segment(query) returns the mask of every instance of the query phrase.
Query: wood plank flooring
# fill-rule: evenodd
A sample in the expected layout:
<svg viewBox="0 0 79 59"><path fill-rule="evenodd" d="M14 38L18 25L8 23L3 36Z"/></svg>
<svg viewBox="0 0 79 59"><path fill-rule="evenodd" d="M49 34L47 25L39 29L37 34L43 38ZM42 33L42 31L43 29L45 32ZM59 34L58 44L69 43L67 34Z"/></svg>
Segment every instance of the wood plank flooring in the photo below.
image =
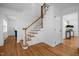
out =
<svg viewBox="0 0 79 59"><path fill-rule="evenodd" d="M4 48L5 46L4 51L5 49L5 55L10 56L11 55L12 56L16 56L17 54L17 47L16 40L14 36L9 36L5 41Z"/></svg>
<svg viewBox="0 0 79 59"><path fill-rule="evenodd" d="M60 44L55 47L52 47L44 43L40 43L35 45L30 46L28 49L24 50L22 49L20 43L16 43L16 40L14 36L9 36L5 41L5 42L4 46L0 47L0 55L9 56L79 56L79 49L76 48L76 42L77 38L76 37L72 37L69 41L69 39L65 39L63 44Z"/></svg>
<svg viewBox="0 0 79 59"><path fill-rule="evenodd" d="M36 45L30 47L26 50L23 51L21 50L23 53L22 55L32 55L30 56L34 55L41 56L39 55L46 56L78 56L79 54L79 49L76 48L76 42L77 38L75 36L73 39L73 37L69 40L70 39L65 39L63 44L61 44L55 47L52 47L44 43L40 43ZM20 47L19 43L18 45L18 49ZM18 51L19 53L19 50ZM20 55L21 55L21 54L20 53Z"/></svg>

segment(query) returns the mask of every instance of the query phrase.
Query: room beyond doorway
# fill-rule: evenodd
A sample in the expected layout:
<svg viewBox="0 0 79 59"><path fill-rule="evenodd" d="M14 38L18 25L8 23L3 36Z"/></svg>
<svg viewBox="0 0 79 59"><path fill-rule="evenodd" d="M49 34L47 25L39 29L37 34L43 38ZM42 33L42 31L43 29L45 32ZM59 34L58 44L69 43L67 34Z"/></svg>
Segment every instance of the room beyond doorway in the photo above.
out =
<svg viewBox="0 0 79 59"><path fill-rule="evenodd" d="M69 41L70 43L70 39L71 41L73 37L73 41L74 40L77 41L78 35L78 13L76 12L68 14L67 14L63 16L62 24L63 22L62 27L62 38ZM76 42L75 47L77 47L77 42ZM75 39L76 37L76 40Z"/></svg>

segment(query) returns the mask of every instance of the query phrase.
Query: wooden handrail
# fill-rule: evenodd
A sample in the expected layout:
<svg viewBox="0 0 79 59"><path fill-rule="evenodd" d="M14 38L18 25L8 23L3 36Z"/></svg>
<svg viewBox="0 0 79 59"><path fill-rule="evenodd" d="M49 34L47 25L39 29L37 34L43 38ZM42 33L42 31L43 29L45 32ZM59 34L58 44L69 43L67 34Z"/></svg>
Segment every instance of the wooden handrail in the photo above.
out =
<svg viewBox="0 0 79 59"><path fill-rule="evenodd" d="M37 22L41 17L41 16L31 24L26 28L23 28L23 30L26 30L27 29Z"/></svg>
<svg viewBox="0 0 79 59"><path fill-rule="evenodd" d="M44 7L46 3L43 3L43 7Z"/></svg>

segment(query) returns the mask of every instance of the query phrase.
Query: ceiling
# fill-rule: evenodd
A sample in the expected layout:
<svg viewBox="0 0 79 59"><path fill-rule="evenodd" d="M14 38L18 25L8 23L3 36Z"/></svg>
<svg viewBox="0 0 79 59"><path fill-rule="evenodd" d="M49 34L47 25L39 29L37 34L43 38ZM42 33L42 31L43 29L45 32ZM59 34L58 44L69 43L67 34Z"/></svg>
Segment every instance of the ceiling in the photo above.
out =
<svg viewBox="0 0 79 59"><path fill-rule="evenodd" d="M51 3L51 5L55 6L61 10L68 8L75 6L79 6L79 3Z"/></svg>
<svg viewBox="0 0 79 59"><path fill-rule="evenodd" d="M37 7L40 7L41 3L0 3L0 7L2 8L6 8L12 10L19 12L21 12L25 10L28 11L34 10L38 10ZM79 3L47 3L47 4L55 6L61 10L74 6L79 6Z"/></svg>
<svg viewBox="0 0 79 59"><path fill-rule="evenodd" d="M0 7L3 8L5 8L13 10L20 12L24 11L25 10L31 10L36 8L36 5L38 7L42 4L40 3L0 3ZM79 6L79 3L47 3L50 5L56 6L58 8L62 10L66 8L68 8L72 6Z"/></svg>

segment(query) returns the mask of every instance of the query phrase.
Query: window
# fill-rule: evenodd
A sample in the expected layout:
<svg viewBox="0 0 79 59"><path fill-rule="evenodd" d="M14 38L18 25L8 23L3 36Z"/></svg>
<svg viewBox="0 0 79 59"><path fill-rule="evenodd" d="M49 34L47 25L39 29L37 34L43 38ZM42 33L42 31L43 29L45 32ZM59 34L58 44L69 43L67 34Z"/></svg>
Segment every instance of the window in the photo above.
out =
<svg viewBox="0 0 79 59"><path fill-rule="evenodd" d="M3 32L7 32L7 22L4 18L3 21Z"/></svg>

